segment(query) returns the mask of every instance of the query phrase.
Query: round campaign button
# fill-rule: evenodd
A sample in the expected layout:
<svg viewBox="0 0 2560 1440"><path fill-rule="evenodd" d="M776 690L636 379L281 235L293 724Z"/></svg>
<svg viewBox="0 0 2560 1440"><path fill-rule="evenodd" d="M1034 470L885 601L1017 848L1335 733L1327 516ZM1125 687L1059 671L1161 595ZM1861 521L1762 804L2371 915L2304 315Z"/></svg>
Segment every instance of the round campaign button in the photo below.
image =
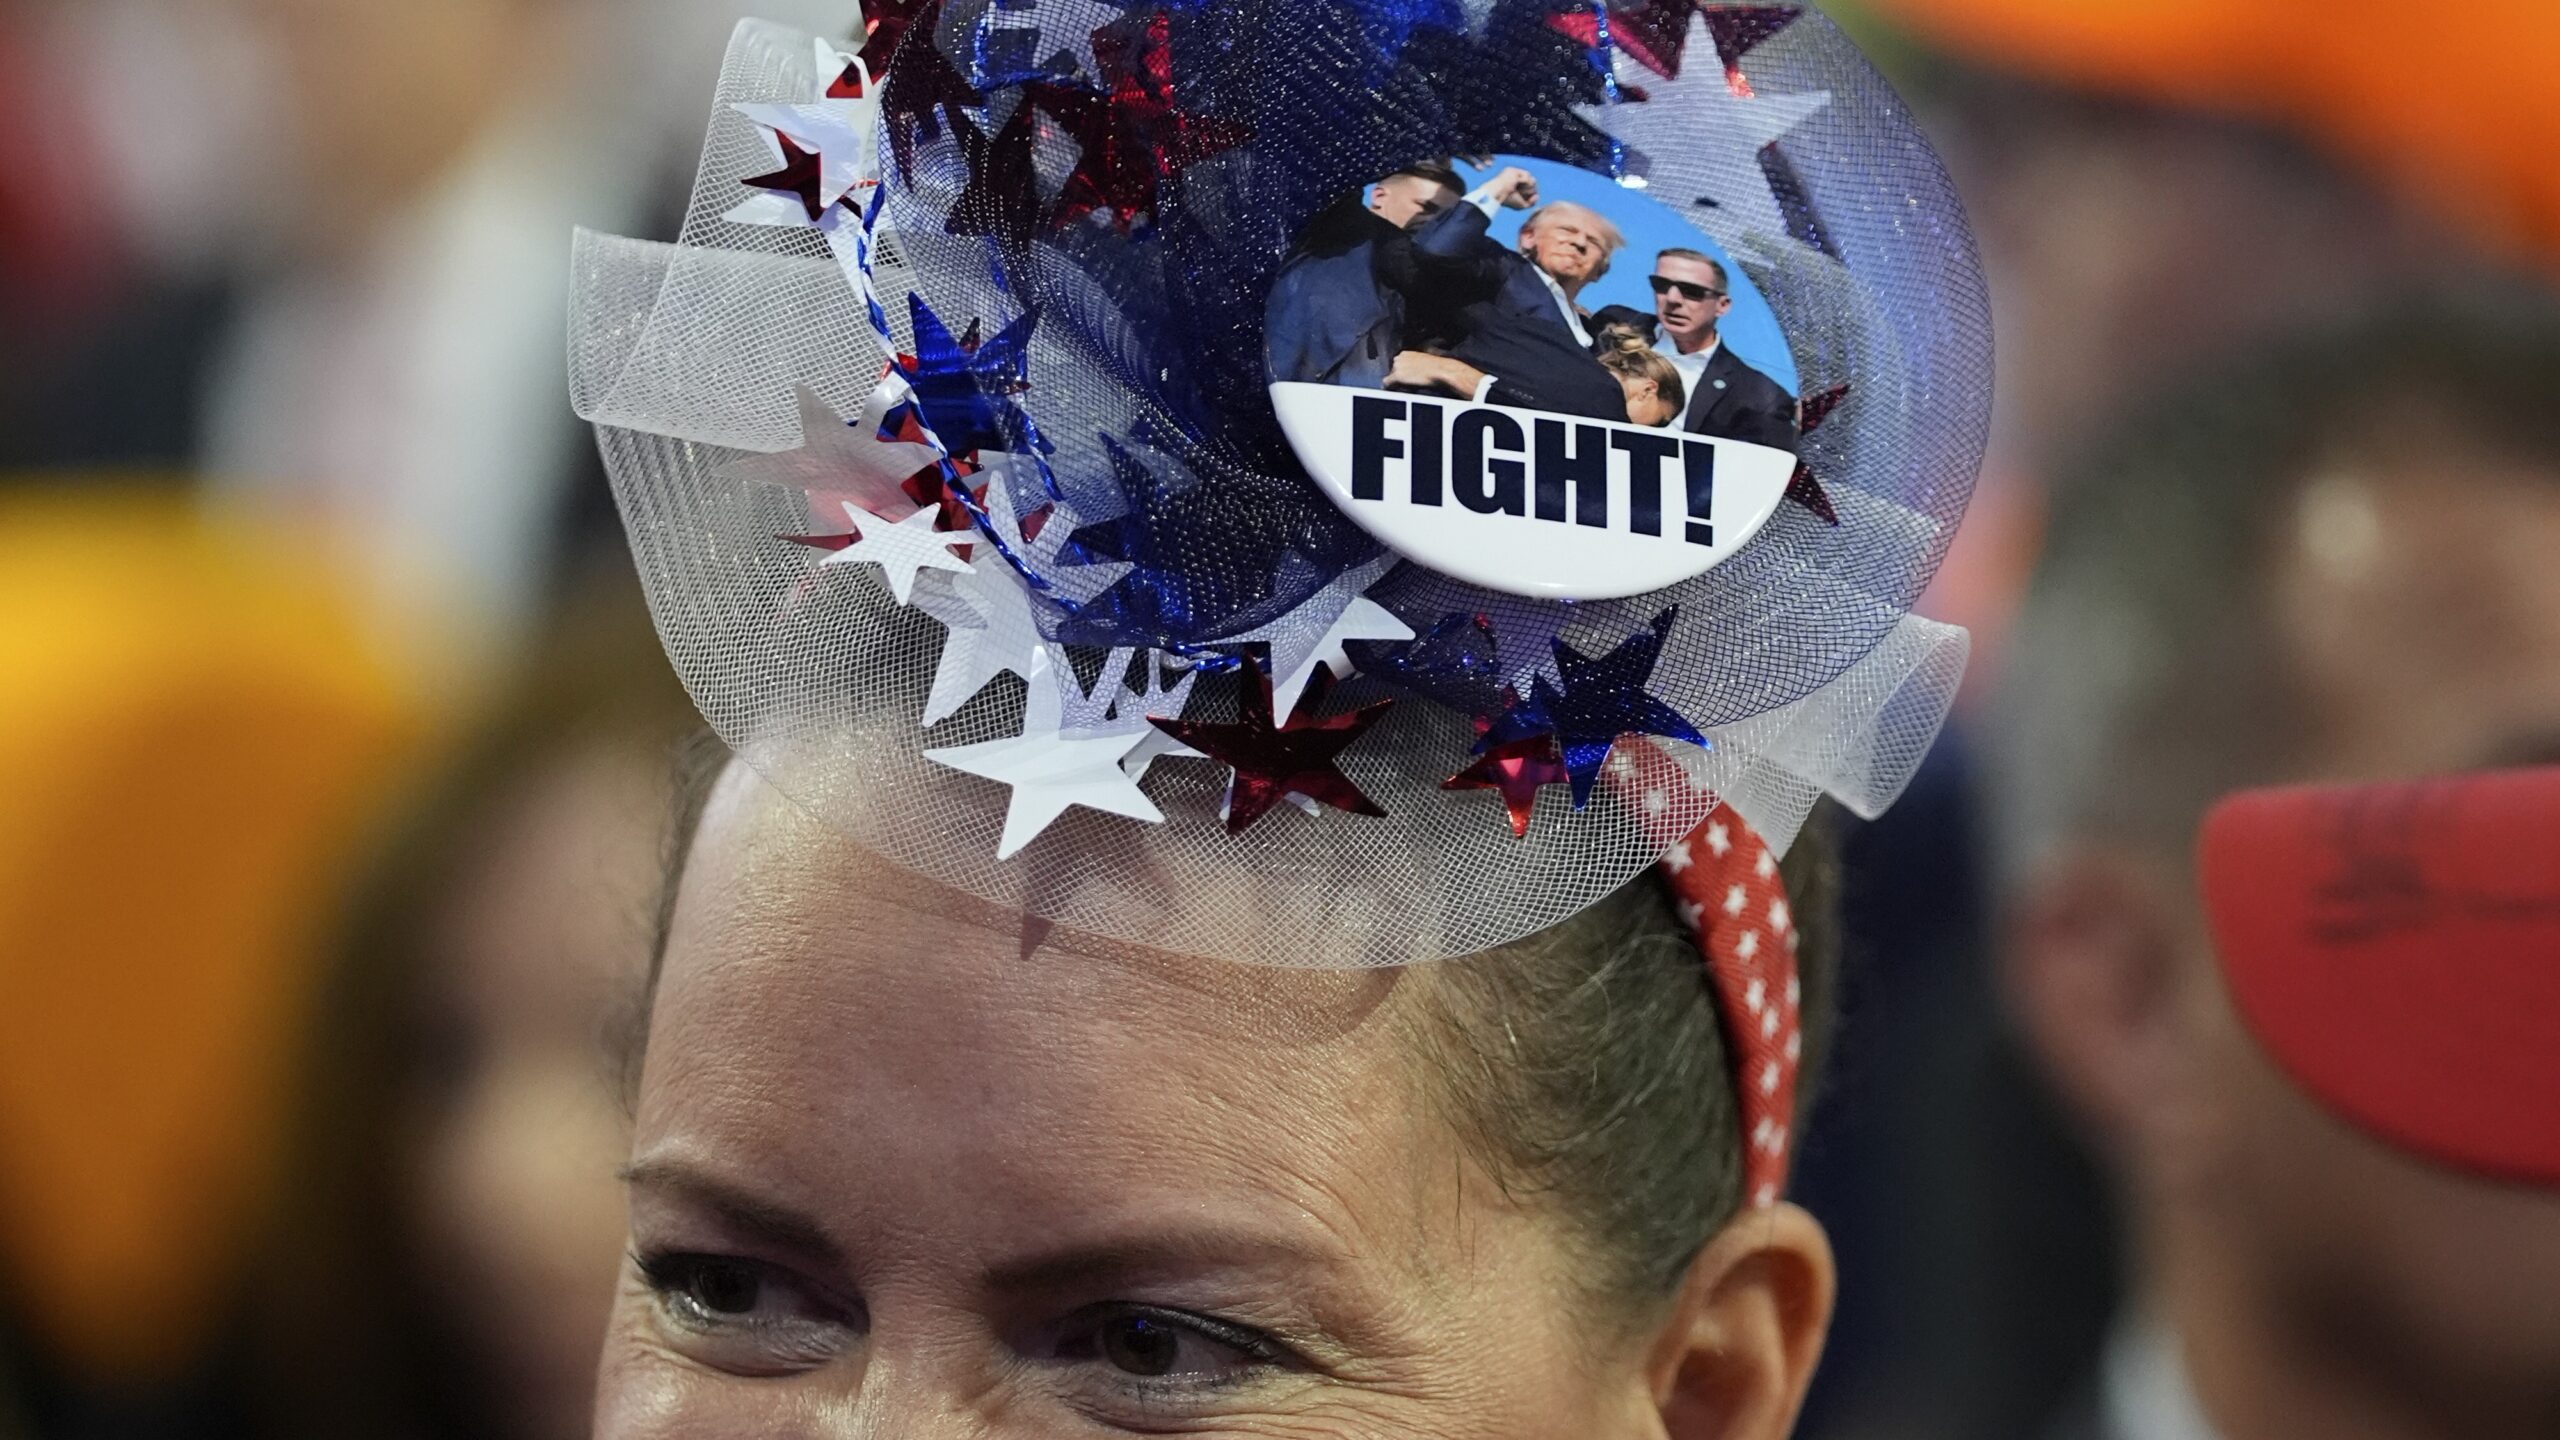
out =
<svg viewBox="0 0 2560 1440"><path fill-rule="evenodd" d="M1498 157L1478 165L1423 161L1338 198L1304 228L1269 292L1266 326L1273 409L1306 470L1350 517L1401 556L1493 590L1544 599L1597 600L1637 596L1693 579L1751 542L1777 511L1796 472L1800 414L1793 357L1771 307L1715 243L1638 189L1556 162Z"/></svg>

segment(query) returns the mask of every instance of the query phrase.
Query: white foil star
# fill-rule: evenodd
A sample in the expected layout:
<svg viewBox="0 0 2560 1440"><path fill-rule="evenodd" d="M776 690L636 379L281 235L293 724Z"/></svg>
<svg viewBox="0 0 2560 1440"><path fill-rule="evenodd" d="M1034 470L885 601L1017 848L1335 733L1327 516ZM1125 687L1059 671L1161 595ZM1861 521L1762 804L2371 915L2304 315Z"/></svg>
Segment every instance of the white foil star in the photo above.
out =
<svg viewBox="0 0 2560 1440"><path fill-rule="evenodd" d="M916 604L948 628L922 721L928 728L954 715L996 677L1007 672L1027 677L1034 653L1047 644L1028 585L1001 556L991 556L969 575L953 577L948 585L923 588ZM1014 485L1007 466L1021 457L990 457L980 476L987 482L983 502L996 536L1049 584L1052 594L1079 603L1108 588L1132 567L1123 563L1079 567L1064 563L1061 552L1074 523L1054 514L1038 541L1025 540L1013 503Z"/></svg>
<svg viewBox="0 0 2560 1440"><path fill-rule="evenodd" d="M821 39L816 45L817 80L809 102L738 102L730 107L757 124L773 163L781 166L787 157L777 136L788 136L801 151L818 157L820 216L813 221L798 194L766 191L751 195L723 216L732 223L832 230L855 218L840 203L870 176L879 108L878 90L858 57L842 53ZM827 91L850 68L861 77L860 98L834 98Z"/></svg>
<svg viewBox="0 0 2560 1440"><path fill-rule="evenodd" d="M1282 724L1292 714L1320 663L1341 679L1355 672L1344 646L1352 640L1399 641L1415 639L1415 632L1385 608L1367 599L1364 592L1399 562L1399 557L1388 555L1341 576L1296 609L1260 629L1213 642L1222 649L1263 641L1272 647L1271 671L1274 677L1273 714Z"/></svg>
<svg viewBox="0 0 2560 1440"><path fill-rule="evenodd" d="M1068 707L1067 728L1092 733L1137 732L1141 742L1121 762L1133 780L1141 780L1156 760L1166 758L1208 758L1150 723L1153 719L1177 719L1184 713L1199 676L1197 670L1185 670L1180 682L1168 688L1163 681L1164 658L1152 649L1145 654L1143 686L1132 689L1126 684L1127 669L1139 652L1129 646L1110 650L1094 691Z"/></svg>
<svg viewBox="0 0 2560 1440"><path fill-rule="evenodd" d="M939 507L924 506L892 526L848 502L843 505L848 518L863 534L856 543L828 556L820 566L869 563L878 565L898 604L911 604L918 573L926 569L971 573L973 565L951 553L951 546L972 542L974 531L936 532Z"/></svg>
<svg viewBox="0 0 2560 1440"><path fill-rule="evenodd" d="M1038 461L1030 456L981 453L979 474L986 481L985 508L998 536L1046 583L1048 593L1074 605L1087 604L1116 585L1135 566L1126 562L1076 563L1068 558L1069 542L1080 523L1063 505L1051 504L1037 540L1024 535L1024 513L1017 510L1016 496L1037 490Z"/></svg>
<svg viewBox="0 0 2560 1440"><path fill-rule="evenodd" d="M1683 66L1680 79L1664 79L1645 72L1640 81L1650 99L1575 107L1581 116L1625 147L1624 168L1657 200L1680 211L1728 247L1754 232L1782 239L1789 233L1759 153L1831 102L1828 92L1740 97L1733 94L1721 65L1701 63ZM1716 45L1702 12L1691 14L1688 54L1713 56Z"/></svg>
<svg viewBox="0 0 2560 1440"><path fill-rule="evenodd" d="M930 728L956 713L1000 674L1011 673L1029 678L1031 664L1044 645L1024 581L999 557L990 557L987 564L972 567L971 574L954 577L949 586L926 589L917 604L949 629L924 710L923 723Z"/></svg>
<svg viewBox="0 0 2560 1440"><path fill-rule="evenodd" d="M1072 807L1080 807L1154 823L1163 821L1162 814L1122 763L1146 738L1139 730L1063 731L1060 684L1076 685L1072 675L1058 670L1044 646L1030 667L1023 730L1017 738L924 752L927 760L1012 787L997 859L1010 859ZM1107 670L1096 690L1118 684Z"/></svg>
<svg viewBox="0 0 2560 1440"><path fill-rule="evenodd" d="M1031 63L1042 68L1064 55L1071 63L1066 68L1045 68L1042 78L1063 82L1093 81L1099 89L1103 78L1094 55L1093 34L1128 16L1130 5L1109 0L1029 0L1025 3L993 5L981 23L989 32L1030 31L1036 42Z"/></svg>
<svg viewBox="0 0 2560 1440"><path fill-rule="evenodd" d="M941 460L941 452L925 444L877 439L887 411L907 398L906 382L895 375L881 381L858 418L845 422L807 386L799 387L798 398L803 439L798 449L748 457L723 468L722 479L776 485L831 499L849 496L864 509L875 513L913 503L901 488L904 481Z"/></svg>

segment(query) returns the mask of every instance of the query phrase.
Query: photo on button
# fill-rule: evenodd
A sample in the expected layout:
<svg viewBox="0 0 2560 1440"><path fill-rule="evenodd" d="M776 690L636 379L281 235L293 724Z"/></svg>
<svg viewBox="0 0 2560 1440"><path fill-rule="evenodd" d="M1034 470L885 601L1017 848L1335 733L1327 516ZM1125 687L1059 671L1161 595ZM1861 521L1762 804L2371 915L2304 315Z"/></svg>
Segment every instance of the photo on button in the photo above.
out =
<svg viewBox="0 0 2560 1440"><path fill-rule="evenodd" d="M1275 408L1302 461L1351 516L1405 556L1493 588L1557 598L1611 598L1679 583L1733 553L1764 525L1792 475L1799 432L1796 365L1772 308L1722 248L1636 187L1555 162L1496 155L1477 162L1425 157L1334 200L1300 234L1267 299L1266 334Z"/></svg>

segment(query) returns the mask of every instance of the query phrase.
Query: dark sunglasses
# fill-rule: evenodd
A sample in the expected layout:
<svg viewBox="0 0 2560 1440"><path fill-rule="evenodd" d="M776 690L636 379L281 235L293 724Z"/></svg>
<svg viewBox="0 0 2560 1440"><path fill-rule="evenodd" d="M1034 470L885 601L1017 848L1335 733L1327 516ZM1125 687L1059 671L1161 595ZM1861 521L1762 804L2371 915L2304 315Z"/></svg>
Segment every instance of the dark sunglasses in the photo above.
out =
<svg viewBox="0 0 2560 1440"><path fill-rule="evenodd" d="M1651 290L1658 296L1675 290L1691 302L1703 302L1711 298L1724 298L1726 292L1693 282L1680 281L1657 275L1650 277Z"/></svg>

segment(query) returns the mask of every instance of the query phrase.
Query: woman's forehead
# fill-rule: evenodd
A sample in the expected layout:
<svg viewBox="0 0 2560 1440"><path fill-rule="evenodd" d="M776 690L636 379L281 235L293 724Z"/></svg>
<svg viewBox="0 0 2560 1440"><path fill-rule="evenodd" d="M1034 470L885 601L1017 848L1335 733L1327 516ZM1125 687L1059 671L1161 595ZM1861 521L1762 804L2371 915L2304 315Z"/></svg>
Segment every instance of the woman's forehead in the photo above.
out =
<svg viewBox="0 0 2560 1440"><path fill-rule="evenodd" d="M754 783L732 778L706 813L671 925L641 1093L642 1126L691 1128L764 1157L823 1172L854 1155L868 1168L895 1154L918 1166L988 1165L1042 1186L1075 1186L1146 1151L1187 1153L1194 1178L1229 1165L1239 1180L1278 1175L1321 1186L1333 1164L1455 1144L1427 1109L1395 1000L1404 977L1389 972L1281 972L1167 955L1100 957L1063 951L954 912L946 894L863 853Z"/></svg>
<svg viewBox="0 0 2560 1440"><path fill-rule="evenodd" d="M873 1004L931 998L923 988L894 983L919 966L941 965L963 993L975 981L994 977L1004 993L1035 991L1058 1007L1082 1000L1099 1024L1143 1012L1160 1024L1192 1024L1273 1046L1313 1045L1376 1027L1387 1042L1386 1014L1405 985L1403 973L1383 970L1282 970L1129 947L1093 940L978 900L890 863L813 818L743 764L731 763L715 789L694 837L669 935L670 969L694 957L716 964L739 953L829 954L851 990L868 991ZM1240 883L1237 904L1254 904L1252 893Z"/></svg>

